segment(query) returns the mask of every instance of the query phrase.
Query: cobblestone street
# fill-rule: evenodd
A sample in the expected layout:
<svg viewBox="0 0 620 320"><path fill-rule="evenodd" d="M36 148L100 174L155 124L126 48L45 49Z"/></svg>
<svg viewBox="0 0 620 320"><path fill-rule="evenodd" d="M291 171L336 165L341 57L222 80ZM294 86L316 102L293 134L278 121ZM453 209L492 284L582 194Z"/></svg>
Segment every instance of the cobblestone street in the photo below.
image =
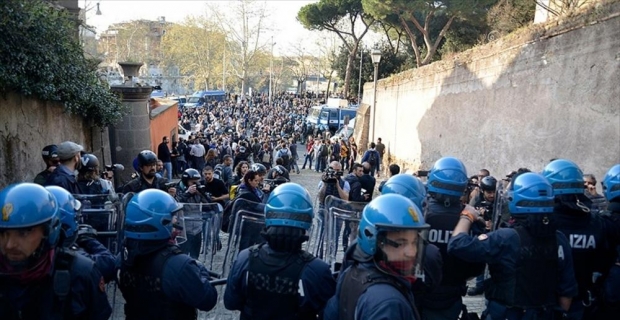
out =
<svg viewBox="0 0 620 320"><path fill-rule="evenodd" d="M209 312L199 312L199 319L206 320L216 319L219 320L229 320L238 319L238 312L229 311L224 308L223 301L223 295L225 286L218 286L218 306ZM299 175L294 172L290 174L292 182L298 183L305 187L315 199L317 195L317 186L320 179L320 174L313 170L306 169L300 171ZM119 290L114 291L114 287L110 286L108 291L111 301L112 301L115 292L113 319L124 319L123 304L125 303ZM464 296L464 301L470 312L477 312L479 315L484 309L484 299L482 295L472 297ZM217 273L221 273L224 259L225 248L214 255L213 268L211 270ZM222 243L226 243L228 239L228 234L222 233ZM303 145L298 145L298 150L304 150ZM383 178L377 179L377 187ZM471 280L469 284L473 285L476 280ZM303 158L303 152L299 152L300 157ZM207 261L206 265L209 266L210 261ZM302 160L299 165L303 164Z"/></svg>

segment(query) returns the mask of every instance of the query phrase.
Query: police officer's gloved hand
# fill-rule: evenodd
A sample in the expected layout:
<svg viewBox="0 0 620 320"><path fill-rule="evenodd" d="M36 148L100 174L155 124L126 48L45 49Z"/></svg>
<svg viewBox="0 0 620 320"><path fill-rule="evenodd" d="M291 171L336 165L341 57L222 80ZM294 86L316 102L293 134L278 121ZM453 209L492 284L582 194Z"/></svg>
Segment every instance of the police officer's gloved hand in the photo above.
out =
<svg viewBox="0 0 620 320"><path fill-rule="evenodd" d="M91 226L86 224L82 224L78 226L78 234L76 242L79 246L84 243L89 241L92 240L96 239L97 233L97 231Z"/></svg>

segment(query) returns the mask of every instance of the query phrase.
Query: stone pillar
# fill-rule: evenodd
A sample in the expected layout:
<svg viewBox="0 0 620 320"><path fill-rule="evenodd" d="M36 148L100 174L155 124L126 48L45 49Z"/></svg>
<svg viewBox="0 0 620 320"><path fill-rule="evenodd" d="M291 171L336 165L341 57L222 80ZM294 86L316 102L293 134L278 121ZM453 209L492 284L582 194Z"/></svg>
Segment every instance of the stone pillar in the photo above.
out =
<svg viewBox="0 0 620 320"><path fill-rule="evenodd" d="M148 102L152 91L152 87L137 87L133 86L132 79L137 73L139 67L143 64L133 64L119 63L125 72L125 77L129 78L123 86L112 86L111 90L122 97L122 102L129 108L129 112L118 124L110 127L110 137L111 157L112 163L119 163L125 166L126 169L116 175L120 180L116 180L117 186L130 180L130 176L133 171L133 161L140 151L150 149L151 144L150 133L150 122Z"/></svg>

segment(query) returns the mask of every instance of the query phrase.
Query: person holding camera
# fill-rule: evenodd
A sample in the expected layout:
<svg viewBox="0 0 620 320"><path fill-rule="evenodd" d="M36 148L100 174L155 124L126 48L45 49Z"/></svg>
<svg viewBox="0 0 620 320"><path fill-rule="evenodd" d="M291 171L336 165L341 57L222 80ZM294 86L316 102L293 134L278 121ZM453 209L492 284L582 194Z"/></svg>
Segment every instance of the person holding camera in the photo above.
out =
<svg viewBox="0 0 620 320"><path fill-rule="evenodd" d="M194 169L187 169L182 173L180 181L177 186L178 193L175 199L180 203L197 203L210 203L212 200L204 188L204 186L200 186L199 182L201 178L200 173ZM201 221L202 215L197 205L194 211L190 208L186 208L185 216L192 221L186 220L185 224L187 236L187 241L180 245L180 249L191 257L195 259L199 257L202 241L203 222Z"/></svg>
<svg viewBox="0 0 620 320"><path fill-rule="evenodd" d="M320 206L324 207L325 202L325 198L330 195L339 198L343 200L349 200L349 193L351 189L350 184L342 178L343 174L342 167L340 163L336 161L330 163L329 167L326 171L322 176L318 186L319 192L318 194Z"/></svg>

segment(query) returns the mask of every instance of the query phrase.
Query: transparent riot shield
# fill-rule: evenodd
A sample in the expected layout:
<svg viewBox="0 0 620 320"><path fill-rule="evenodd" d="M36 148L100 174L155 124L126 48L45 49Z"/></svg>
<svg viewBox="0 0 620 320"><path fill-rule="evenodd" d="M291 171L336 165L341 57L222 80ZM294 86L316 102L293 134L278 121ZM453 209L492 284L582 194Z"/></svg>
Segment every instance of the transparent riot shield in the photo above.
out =
<svg viewBox="0 0 620 320"><path fill-rule="evenodd" d="M117 254L120 248L122 232L118 232L122 229L124 217L122 204L117 197L113 198L117 201L111 201L109 195L90 195L74 194L73 196L82 203L81 216L79 222L81 224L89 225L96 230L96 234L97 240L101 242L113 254Z"/></svg>
<svg viewBox="0 0 620 320"><path fill-rule="evenodd" d="M228 269L236 257L238 252L252 245L263 241L260 232L264 227L264 204L250 201L239 198L233 203L231 219L230 223L228 244L225 253L222 271L224 275L228 273Z"/></svg>
<svg viewBox="0 0 620 320"><path fill-rule="evenodd" d="M209 203L207 204L203 204L201 208L203 224L203 241L201 253L202 255L202 262L206 265L209 260L209 270L212 270L213 266L214 256L221 248L221 244L219 231L220 227L223 209L220 203Z"/></svg>
<svg viewBox="0 0 620 320"><path fill-rule="evenodd" d="M326 223L327 211L323 209L317 209L313 219L311 227L308 231L308 235L309 239L305 245L305 250L311 253L318 258L323 259L323 254L326 242L325 223Z"/></svg>
<svg viewBox="0 0 620 320"><path fill-rule="evenodd" d="M332 267L338 260L338 254L340 251L344 252L350 243L356 239L358 226L362 215L363 210L367 203L363 202L353 202L340 199L329 195L325 200L325 207L327 211L326 236L326 250L327 252L325 261ZM342 236L342 246L340 246L339 241ZM343 250L338 249L343 248Z"/></svg>

